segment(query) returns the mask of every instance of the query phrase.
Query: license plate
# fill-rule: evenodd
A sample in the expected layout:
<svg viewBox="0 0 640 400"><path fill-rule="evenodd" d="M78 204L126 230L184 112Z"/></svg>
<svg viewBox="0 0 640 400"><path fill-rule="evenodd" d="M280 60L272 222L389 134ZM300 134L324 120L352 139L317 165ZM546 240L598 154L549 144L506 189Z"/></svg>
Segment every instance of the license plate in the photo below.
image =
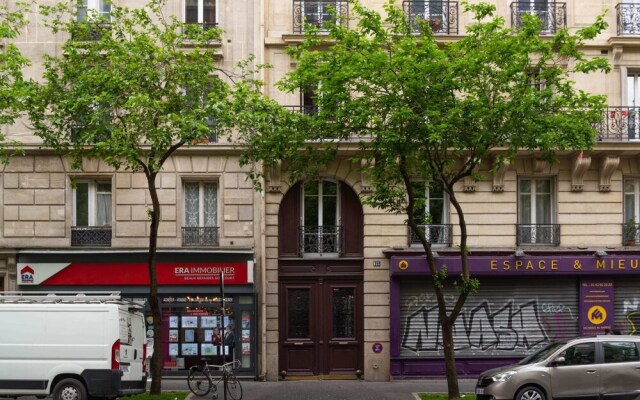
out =
<svg viewBox="0 0 640 400"><path fill-rule="evenodd" d="M484 393L484 388L476 388L475 393L477 395L483 395Z"/></svg>

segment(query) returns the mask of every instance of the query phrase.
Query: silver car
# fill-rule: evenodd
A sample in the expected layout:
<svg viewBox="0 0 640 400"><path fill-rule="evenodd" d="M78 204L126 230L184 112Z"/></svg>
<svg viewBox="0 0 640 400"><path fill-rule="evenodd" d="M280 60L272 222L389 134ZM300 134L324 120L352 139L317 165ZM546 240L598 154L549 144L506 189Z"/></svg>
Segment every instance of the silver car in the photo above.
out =
<svg viewBox="0 0 640 400"><path fill-rule="evenodd" d="M640 400L640 337L623 335L599 335L552 343L543 348L516 364L486 371L478 379L475 391L478 400L504 400L599 399Z"/></svg>

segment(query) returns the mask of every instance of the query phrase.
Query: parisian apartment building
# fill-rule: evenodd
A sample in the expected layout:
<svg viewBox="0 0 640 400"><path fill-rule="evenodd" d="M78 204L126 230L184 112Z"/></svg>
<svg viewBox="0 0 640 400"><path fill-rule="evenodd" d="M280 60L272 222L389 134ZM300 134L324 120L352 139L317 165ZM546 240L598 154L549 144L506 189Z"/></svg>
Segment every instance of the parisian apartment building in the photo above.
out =
<svg viewBox="0 0 640 400"><path fill-rule="evenodd" d="M208 143L181 149L169 159L157 182L162 209L158 247L159 292L163 313L162 338L148 333L148 340L163 342L165 374L183 375L212 350L208 340L214 327L223 323L235 327L236 355L243 363L238 375L258 379L334 378L382 381L442 376L445 370L435 297L422 246L410 232L403 217L363 204L371 188L361 168L342 153L321 171L321 179L290 181L286 168L275 168L267 175L263 191L256 191L239 162L238 150L227 139L219 138ZM589 26L605 9L608 28L582 48L587 57L608 57L612 72L575 77L577 88L607 96L608 105L592 152L567 151L557 154L559 162L551 164L524 152L511 163L494 170L492 160L482 160L479 180L465 180L457 188L468 226L471 273L480 280L480 291L468 300L455 326L456 359L459 376L474 377L489 367L512 363L551 341L613 329L636 335L640 327L640 88L640 0L568 0L564 2L490 0L511 27L518 28L523 14L535 15L542 21L542 35ZM39 145L26 119L3 129L10 138L24 142L25 155L12 157L0 176L0 291L118 291L127 298L145 299L149 293L145 275L149 228L146 210L151 204L143 174L117 171L98 160L86 160L83 170L72 170L70 161ZM274 66L261 72L265 94L293 112L314 112L313 95L280 92L274 84L297 66L285 50L304 40L305 21L318 24L334 15L350 15L350 4L345 0L169 0L166 11L188 23L215 24L224 30L215 62L228 69L253 54L259 62ZM460 271L458 218L440 186L424 184L426 232L437 254L436 264L449 266L450 275ZM437 40L446 43L463 37L471 21L459 1L409 0L397 2L410 17L429 20ZM49 33L35 24L14 41L33 64L27 73L37 76L42 72L41 53L61 46L66 37ZM220 288L207 275L222 268L229 272L225 287L226 320L220 320ZM84 0L87 7L109 13L106 0ZM362 0L366 6L383 12L383 0ZM195 267L200 278L191 280L181 272ZM117 5L140 6L135 0L114 0Z"/></svg>

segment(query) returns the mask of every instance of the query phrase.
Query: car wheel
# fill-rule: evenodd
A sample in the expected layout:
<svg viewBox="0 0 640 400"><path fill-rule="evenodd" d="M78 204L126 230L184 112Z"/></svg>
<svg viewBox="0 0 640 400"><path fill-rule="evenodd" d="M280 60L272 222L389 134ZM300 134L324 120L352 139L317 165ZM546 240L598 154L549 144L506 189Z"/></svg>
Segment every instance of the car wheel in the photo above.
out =
<svg viewBox="0 0 640 400"><path fill-rule="evenodd" d="M57 383L54 389L53 394L53 400L87 400L88 398L86 390L83 384L76 379L68 378L69 379L64 379Z"/></svg>
<svg viewBox="0 0 640 400"><path fill-rule="evenodd" d="M533 386L525 387L518 392L514 400L546 400L546 397L544 391L537 387Z"/></svg>

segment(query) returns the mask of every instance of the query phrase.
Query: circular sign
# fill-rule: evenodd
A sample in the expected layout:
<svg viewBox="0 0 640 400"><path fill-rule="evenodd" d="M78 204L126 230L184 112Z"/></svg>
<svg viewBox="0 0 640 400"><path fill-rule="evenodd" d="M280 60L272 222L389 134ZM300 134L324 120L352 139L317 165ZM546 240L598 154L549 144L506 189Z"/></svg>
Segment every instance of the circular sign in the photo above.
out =
<svg viewBox="0 0 640 400"><path fill-rule="evenodd" d="M607 313L603 306L597 305L595 305L590 308L587 314L588 319L591 323L595 325L599 325L603 323L606 319L607 317Z"/></svg>
<svg viewBox="0 0 640 400"><path fill-rule="evenodd" d="M382 352L383 348L383 346L381 343L377 342L372 345L372 351L377 354Z"/></svg>
<svg viewBox="0 0 640 400"><path fill-rule="evenodd" d="M398 268L403 271L407 269L409 265L408 261L404 260L401 260L398 264Z"/></svg>

